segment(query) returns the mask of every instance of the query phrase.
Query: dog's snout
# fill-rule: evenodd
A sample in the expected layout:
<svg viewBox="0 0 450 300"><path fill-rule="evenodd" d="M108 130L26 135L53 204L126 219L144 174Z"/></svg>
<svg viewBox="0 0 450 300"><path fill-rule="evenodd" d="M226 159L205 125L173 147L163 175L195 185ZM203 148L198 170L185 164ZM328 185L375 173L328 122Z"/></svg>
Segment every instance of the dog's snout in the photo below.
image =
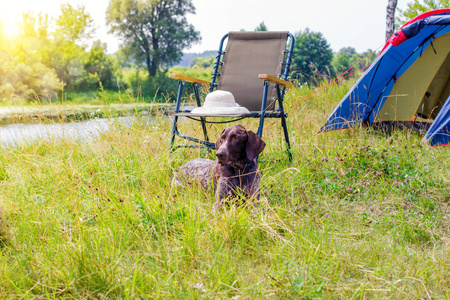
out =
<svg viewBox="0 0 450 300"><path fill-rule="evenodd" d="M228 158L226 157L228 157L226 151L222 148L224 147L221 147L217 150L216 155L217 159L219 163L220 164L224 165L226 162Z"/></svg>
<svg viewBox="0 0 450 300"><path fill-rule="evenodd" d="M216 154L216 156L219 160L225 158L226 155L225 152L221 151L217 151Z"/></svg>

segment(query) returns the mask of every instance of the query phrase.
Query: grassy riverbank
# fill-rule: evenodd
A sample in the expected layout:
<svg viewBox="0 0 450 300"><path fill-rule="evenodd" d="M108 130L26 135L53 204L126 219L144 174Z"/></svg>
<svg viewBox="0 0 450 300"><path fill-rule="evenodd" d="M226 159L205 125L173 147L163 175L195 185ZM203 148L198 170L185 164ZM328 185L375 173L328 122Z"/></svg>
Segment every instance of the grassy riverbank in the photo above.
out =
<svg viewBox="0 0 450 300"><path fill-rule="evenodd" d="M294 151L294 163L288 164L278 123L268 127L263 136L268 145L260 158L262 177L261 207L256 215L243 207L230 207L218 215L211 214L212 197L209 193L192 186L180 191L173 190L170 185L173 170L192 157L214 156L204 151L182 149L170 157L168 153L170 121L160 114L151 125L137 123L130 128L118 126L93 141L51 140L22 144L0 153L0 203L2 220L0 271L0 298L53 299L218 298L386 298L393 299L430 298L448 298L450 260L449 256L450 242L449 182L450 174L449 147L433 148L420 144L421 136L406 131L387 136L364 128L314 135L349 87L334 85L298 107L298 100L310 91L294 89L288 95L289 125ZM245 121L246 127L256 130L256 122ZM193 124L185 122L186 131Z"/></svg>
<svg viewBox="0 0 450 300"><path fill-rule="evenodd" d="M137 114L146 115L156 115L172 104L166 103L130 103L128 104L115 104L97 105L87 104L71 105L67 104L61 105L49 104L51 105L27 105L5 106L0 106L0 125L20 123L31 123L66 122L84 120L96 118L113 118L123 116L129 116Z"/></svg>

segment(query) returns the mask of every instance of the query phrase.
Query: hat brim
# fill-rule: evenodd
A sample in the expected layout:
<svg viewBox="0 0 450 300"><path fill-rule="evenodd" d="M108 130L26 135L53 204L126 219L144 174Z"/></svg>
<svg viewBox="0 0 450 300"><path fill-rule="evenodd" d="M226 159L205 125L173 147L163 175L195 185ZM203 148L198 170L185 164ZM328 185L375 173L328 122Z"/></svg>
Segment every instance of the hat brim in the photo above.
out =
<svg viewBox="0 0 450 300"><path fill-rule="evenodd" d="M223 102L219 102L205 101L203 105L203 107L214 108L212 107L227 108L235 108L240 106L240 105L234 102L233 103Z"/></svg>
<svg viewBox="0 0 450 300"><path fill-rule="evenodd" d="M237 115L250 114L250 112L247 108L239 106L235 107L198 107L192 110L190 114L197 115Z"/></svg>

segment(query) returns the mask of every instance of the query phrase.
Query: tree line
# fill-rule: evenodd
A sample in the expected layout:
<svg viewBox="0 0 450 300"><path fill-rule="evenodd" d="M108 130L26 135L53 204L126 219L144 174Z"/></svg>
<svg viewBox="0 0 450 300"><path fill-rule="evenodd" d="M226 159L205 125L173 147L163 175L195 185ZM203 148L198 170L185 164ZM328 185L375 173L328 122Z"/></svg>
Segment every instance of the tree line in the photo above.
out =
<svg viewBox="0 0 450 300"><path fill-rule="evenodd" d="M98 41L92 42L91 47L87 50L94 33L93 20L82 6L76 8L67 3L61 6L61 13L54 21L44 14L36 14L26 13L22 15L20 36L10 39L1 34L0 39L0 97L7 99L13 97L28 99L42 98L50 100L57 98L57 91L70 90L84 91L98 88L102 86L106 88L114 88L116 82L121 79L121 67L116 56L106 54L106 45Z"/></svg>
<svg viewBox="0 0 450 300"><path fill-rule="evenodd" d="M69 4L62 4L60 15L53 20L44 14L36 14L26 13L22 16L20 37L13 39L0 35L0 99L12 98L57 100L61 92L106 89L114 90L123 89L152 97L175 90L177 84L166 77L167 70L181 61L184 50L201 41L200 33L187 21L186 14L195 13L195 8L191 0L110 0L106 13L107 24L111 33L115 34L121 41L121 49L113 55L106 54L106 45L100 41L92 41L95 31L93 20L83 6L74 7ZM312 31L308 28L295 34L296 40L291 77L303 84L314 84L319 81L335 77L355 64L357 69L367 66L377 56L370 50L358 54L353 47L345 47L334 54L322 33ZM397 23L405 22L408 18L429 8L448 7L448 0L424 0L425 4L414 0L405 11L401 11ZM210 67L214 60L210 58L193 60L192 67ZM263 21L255 30L269 30Z"/></svg>

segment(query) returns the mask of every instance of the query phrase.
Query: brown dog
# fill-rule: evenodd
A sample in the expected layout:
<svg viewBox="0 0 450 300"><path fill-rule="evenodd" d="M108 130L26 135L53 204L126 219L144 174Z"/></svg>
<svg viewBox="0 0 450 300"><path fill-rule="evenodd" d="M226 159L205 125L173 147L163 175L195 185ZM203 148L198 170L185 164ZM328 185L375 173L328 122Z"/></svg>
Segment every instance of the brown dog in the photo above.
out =
<svg viewBox="0 0 450 300"><path fill-rule="evenodd" d="M240 194L252 200L259 200L259 193L260 177L255 159L263 150L265 146L265 142L256 134L240 125L238 125L225 129L221 134L215 145L217 150L216 154L217 160L215 161L200 158L194 159L181 166L172 181L172 186L181 186L181 179L188 182L197 181L205 188L209 188L213 187L215 191L215 208L218 209L226 198L235 197Z"/></svg>

